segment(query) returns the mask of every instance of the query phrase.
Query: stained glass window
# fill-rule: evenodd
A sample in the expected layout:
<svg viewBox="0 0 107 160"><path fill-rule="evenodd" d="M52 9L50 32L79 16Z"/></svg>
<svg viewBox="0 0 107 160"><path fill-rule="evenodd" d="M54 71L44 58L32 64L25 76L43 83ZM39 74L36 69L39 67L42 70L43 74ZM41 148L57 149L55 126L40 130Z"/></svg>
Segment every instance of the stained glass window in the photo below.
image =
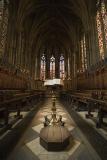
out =
<svg viewBox="0 0 107 160"><path fill-rule="evenodd" d="M102 1L101 6L101 12L103 23L104 29L104 33L106 44L105 42L106 45L106 49L107 47L107 14L106 7L104 1Z"/></svg>
<svg viewBox="0 0 107 160"><path fill-rule="evenodd" d="M4 7L4 1L2 1L4 0L0 1L0 36L1 34L0 39L0 55L1 57L4 53L5 49L5 45L7 36L7 32L8 20L9 13L8 12L8 7L7 3Z"/></svg>
<svg viewBox="0 0 107 160"><path fill-rule="evenodd" d="M100 2L100 0L97 0L96 6L99 6Z"/></svg>
<svg viewBox="0 0 107 160"><path fill-rule="evenodd" d="M85 69L84 62L84 44L82 39L81 42L81 56L82 68L83 73Z"/></svg>
<svg viewBox="0 0 107 160"><path fill-rule="evenodd" d="M86 43L85 34L83 38L81 41L81 63L82 67L81 65L83 73L85 70L86 68L87 70L87 55L86 51L87 53L86 48Z"/></svg>
<svg viewBox="0 0 107 160"><path fill-rule="evenodd" d="M41 58L41 71L40 78L41 80L45 80L46 70L46 61L44 53Z"/></svg>
<svg viewBox="0 0 107 160"><path fill-rule="evenodd" d="M50 59L50 77L51 79L55 78L55 59L53 55Z"/></svg>
<svg viewBox="0 0 107 160"><path fill-rule="evenodd" d="M100 56L101 59L104 59L104 52L103 39L102 27L101 20L101 16L99 11L97 11L96 21L97 25L98 37L99 48Z"/></svg>
<svg viewBox="0 0 107 160"><path fill-rule="evenodd" d="M86 51L87 53L86 47L86 43L85 34L83 40L84 53L84 66L86 70L87 68L87 54Z"/></svg>
<svg viewBox="0 0 107 160"><path fill-rule="evenodd" d="M68 56L68 79L70 79L70 60ZM65 77L65 74L64 75Z"/></svg>
<svg viewBox="0 0 107 160"><path fill-rule="evenodd" d="M1 29L1 25L3 14L3 9L1 3L0 4L0 27Z"/></svg>
<svg viewBox="0 0 107 160"><path fill-rule="evenodd" d="M61 55L60 60L60 78L64 80L65 78L65 72L64 59L63 55Z"/></svg>

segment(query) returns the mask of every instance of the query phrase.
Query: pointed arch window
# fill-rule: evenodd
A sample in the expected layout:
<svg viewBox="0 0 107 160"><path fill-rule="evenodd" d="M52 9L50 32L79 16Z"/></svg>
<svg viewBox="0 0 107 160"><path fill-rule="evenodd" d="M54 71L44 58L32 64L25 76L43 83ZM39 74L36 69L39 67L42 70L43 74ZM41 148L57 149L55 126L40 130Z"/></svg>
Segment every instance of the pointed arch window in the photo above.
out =
<svg viewBox="0 0 107 160"><path fill-rule="evenodd" d="M44 53L41 58L41 69L40 74L41 72L40 77L40 79L43 80L45 80L46 70L46 59Z"/></svg>
<svg viewBox="0 0 107 160"><path fill-rule="evenodd" d="M70 58L68 56L68 79L70 79ZM65 78L65 74L64 72L64 76Z"/></svg>
<svg viewBox="0 0 107 160"><path fill-rule="evenodd" d="M86 45L86 41L85 34L83 38L81 41L81 63L82 71L84 72L87 68L87 54Z"/></svg>
<svg viewBox="0 0 107 160"><path fill-rule="evenodd" d="M1 25L3 18L4 5L4 0L1 0L0 3L0 28L1 30Z"/></svg>
<svg viewBox="0 0 107 160"><path fill-rule="evenodd" d="M104 1L105 0L103 0L101 4L101 14L103 23L104 31L104 37L105 35L104 39L105 38L106 49L107 47L107 12L106 7Z"/></svg>
<svg viewBox="0 0 107 160"><path fill-rule="evenodd" d="M52 56L50 59L50 77L51 79L55 78L55 59L53 55Z"/></svg>
<svg viewBox="0 0 107 160"><path fill-rule="evenodd" d="M86 38L84 34L83 41L84 53L84 66L86 70L87 68L87 55L86 42Z"/></svg>
<svg viewBox="0 0 107 160"><path fill-rule="evenodd" d="M104 51L103 38L102 28L101 19L101 15L98 9L96 19L97 26L98 38L99 49L100 55L101 60L102 59L104 59Z"/></svg>
<svg viewBox="0 0 107 160"><path fill-rule="evenodd" d="M8 2L3 1L5 0L1 0L0 3L0 58L2 56L3 58L4 55L6 42L7 36L8 21L9 16L8 3Z"/></svg>
<svg viewBox="0 0 107 160"><path fill-rule="evenodd" d="M60 78L64 80L65 78L65 68L64 59L63 55L61 55L60 60Z"/></svg>
<svg viewBox="0 0 107 160"><path fill-rule="evenodd" d="M82 71L84 72L85 71L84 60L84 47L83 40L81 40L81 59Z"/></svg>

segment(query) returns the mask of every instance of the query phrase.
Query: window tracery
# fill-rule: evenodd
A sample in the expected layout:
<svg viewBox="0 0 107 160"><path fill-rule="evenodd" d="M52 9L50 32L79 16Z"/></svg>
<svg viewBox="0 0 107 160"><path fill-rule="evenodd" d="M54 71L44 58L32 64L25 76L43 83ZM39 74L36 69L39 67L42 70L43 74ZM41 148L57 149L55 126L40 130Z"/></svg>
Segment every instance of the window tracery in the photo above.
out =
<svg viewBox="0 0 107 160"><path fill-rule="evenodd" d="M46 61L44 53L41 58L41 66L40 73L41 71L40 76L41 81L42 80L45 80L46 70Z"/></svg>
<svg viewBox="0 0 107 160"><path fill-rule="evenodd" d="M51 79L55 78L55 59L53 55L52 56L50 59L50 77Z"/></svg>
<svg viewBox="0 0 107 160"><path fill-rule="evenodd" d="M101 20L101 16L99 11L97 11L96 21L97 25L98 39L99 48L100 56L101 59L104 59L104 49L103 38L102 27Z"/></svg>
<svg viewBox="0 0 107 160"><path fill-rule="evenodd" d="M104 1L102 1L101 6L101 14L103 22L104 32L105 39L106 49L107 47L107 12L106 7Z"/></svg>
<svg viewBox="0 0 107 160"><path fill-rule="evenodd" d="M86 43L85 34L84 36L80 43L81 43L81 63L82 71L84 72L87 68L87 56Z"/></svg>
<svg viewBox="0 0 107 160"><path fill-rule="evenodd" d="M83 73L85 71L84 62L84 47L83 40L81 40L81 57L82 69Z"/></svg>
<svg viewBox="0 0 107 160"><path fill-rule="evenodd" d="M84 66L86 70L87 68L87 54L86 47L86 43L85 34L83 39L84 51Z"/></svg>
<svg viewBox="0 0 107 160"><path fill-rule="evenodd" d="M6 5L3 0L0 2L0 56L3 56L5 50L5 46L7 34L8 20L9 13L8 12L8 4L6 1Z"/></svg>
<svg viewBox="0 0 107 160"><path fill-rule="evenodd" d="M60 78L64 80L65 78L65 68L64 59L63 55L61 55L60 60Z"/></svg>

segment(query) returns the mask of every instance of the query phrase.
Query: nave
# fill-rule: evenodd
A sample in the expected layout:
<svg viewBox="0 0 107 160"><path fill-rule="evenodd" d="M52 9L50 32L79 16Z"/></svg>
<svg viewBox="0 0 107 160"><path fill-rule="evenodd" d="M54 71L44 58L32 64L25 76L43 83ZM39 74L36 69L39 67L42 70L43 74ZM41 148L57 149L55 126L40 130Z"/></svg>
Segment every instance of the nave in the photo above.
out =
<svg viewBox="0 0 107 160"><path fill-rule="evenodd" d="M49 152L40 145L39 140L39 135L40 131L43 126L44 118L44 116L49 115L51 114L52 100L51 98L48 98L39 108L38 112L37 112L26 130L23 134L18 143L10 155L7 160L57 160L55 159L64 160L86 160L84 159L91 160L101 160L101 159L98 155L95 150L88 141L85 136L78 127L76 123L75 123L73 119L64 107L68 107L66 106L65 106L58 100L56 100L56 108L57 114L63 115L62 116L63 118L62 119L65 123L65 127L67 127L70 132L71 136L70 144L67 148L66 150L59 152ZM78 115L77 118L78 120Z"/></svg>
<svg viewBox="0 0 107 160"><path fill-rule="evenodd" d="M0 160L22 160L45 160L43 159L52 160L56 159L69 160L107 160L107 0L0 0ZM57 131L60 138L60 147L68 146L68 148L61 152L57 145L56 152L49 152L42 147L49 147L48 140L40 136L43 130L47 131L50 126L52 135L51 136L54 140L51 145L53 146L57 143L55 138ZM44 102L48 96L57 95L61 98L56 100L57 110L53 107L53 110L51 98ZM54 131L54 125L50 125L58 122L60 125ZM46 116L52 112L53 122ZM60 115L58 120L56 118L56 112ZM62 136L62 135L62 131L67 133ZM50 129L48 134L44 135L50 135Z"/></svg>

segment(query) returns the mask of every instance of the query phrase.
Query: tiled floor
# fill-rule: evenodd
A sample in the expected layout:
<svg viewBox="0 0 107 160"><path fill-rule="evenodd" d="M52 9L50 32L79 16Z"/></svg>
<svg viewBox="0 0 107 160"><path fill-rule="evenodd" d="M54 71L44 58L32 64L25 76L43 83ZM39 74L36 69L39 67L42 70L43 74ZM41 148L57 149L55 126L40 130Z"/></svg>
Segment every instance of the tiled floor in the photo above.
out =
<svg viewBox="0 0 107 160"><path fill-rule="evenodd" d="M107 125L104 130L104 128L98 128L100 129L96 128L96 124L95 120L97 120L97 112L92 112L93 116L93 118L90 118L88 119L84 116L88 113L84 111L81 111L77 113L80 115L86 122L87 120L87 123L91 125L97 132L107 140ZM107 124L107 117L104 118L106 119L104 119Z"/></svg>
<svg viewBox="0 0 107 160"><path fill-rule="evenodd" d="M66 150L59 152L49 152L45 149L39 144L39 135L40 131L43 126L44 118L45 115L50 115L51 113L52 102L51 99L48 99L45 103L40 109L33 119L31 123L26 131L23 135L19 142L15 148L12 153L8 158L8 160L58 160L100 160L100 158L84 136L76 125L73 120L65 109L64 109L62 104L59 104L61 103L57 101L56 104L57 112L58 114L63 116L63 121L65 121L65 125L68 129L73 137L70 144Z"/></svg>

